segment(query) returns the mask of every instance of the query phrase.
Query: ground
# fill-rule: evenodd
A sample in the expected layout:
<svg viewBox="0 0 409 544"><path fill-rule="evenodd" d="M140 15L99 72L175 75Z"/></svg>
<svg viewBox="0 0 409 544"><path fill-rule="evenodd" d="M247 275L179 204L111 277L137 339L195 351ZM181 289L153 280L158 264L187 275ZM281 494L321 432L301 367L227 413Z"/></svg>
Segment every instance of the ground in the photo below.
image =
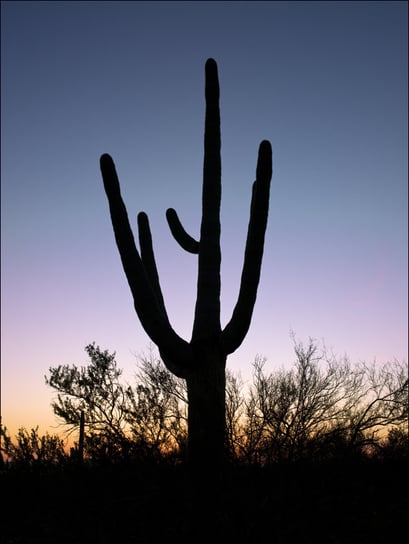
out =
<svg viewBox="0 0 409 544"><path fill-rule="evenodd" d="M409 501L406 481L407 465L403 462L361 462L357 463L278 465L267 467L234 467L217 480L205 477L200 484L192 484L191 477L183 467L144 465L72 468L50 471L5 471L0 476L2 503L2 521L0 531L0 542L7 544L136 544L212 542L221 537L225 542L287 544L294 542L317 544L371 544L400 541L407 528Z"/></svg>

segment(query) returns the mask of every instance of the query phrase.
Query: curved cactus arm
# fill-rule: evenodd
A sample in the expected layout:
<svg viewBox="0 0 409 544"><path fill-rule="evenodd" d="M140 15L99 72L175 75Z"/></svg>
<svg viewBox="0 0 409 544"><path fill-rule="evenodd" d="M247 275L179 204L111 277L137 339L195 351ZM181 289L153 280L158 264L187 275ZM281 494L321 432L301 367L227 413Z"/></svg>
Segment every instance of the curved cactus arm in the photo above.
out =
<svg viewBox="0 0 409 544"><path fill-rule="evenodd" d="M166 216L171 232L175 239L184 250L190 253L197 254L199 253L199 242L197 241L187 233L180 221L176 211L172 208L169 208L166 212Z"/></svg>
<svg viewBox="0 0 409 544"><path fill-rule="evenodd" d="M221 159L220 152L221 144L220 129L219 86L217 64L213 59L207 59L205 67L205 97L206 101L204 147L203 183L202 198L202 219L201 223L196 306L192 337L192 342L206 338L218 338L221 330L220 321L220 265L221 261L220 238L221 170Z"/></svg>
<svg viewBox="0 0 409 544"><path fill-rule="evenodd" d="M168 322L168 319L158 275L156 263L153 249L151 232L147 213L141 212L138 215L138 228L140 249L142 262L150 280L151 285L155 294L159 309L162 311L163 315Z"/></svg>
<svg viewBox="0 0 409 544"><path fill-rule="evenodd" d="M256 180L253 185L253 189L244 261L238 298L231 319L222 332L221 337L222 350L226 355L236 350L242 342L249 328L256 298L261 269L265 233L267 224L269 201L270 184L272 175L272 153L270 141L263 141L260 145L256 173Z"/></svg>
<svg viewBox="0 0 409 544"><path fill-rule="evenodd" d="M121 196L119 182L114 163L112 159L108 154L101 155L100 164L105 190L108 198L112 224L123 267L133 296L135 309L144 329L155 344L160 345L165 352L173 359L178 361L179 374L183 373L185 367L189 365L192 359L192 351L190 345L176 334L163 312L148 274L137 249L125 206Z"/></svg>
<svg viewBox="0 0 409 544"><path fill-rule="evenodd" d="M184 365L177 359L173 356L169 356L167 352L165 352L162 348L158 346L159 353L162 361L168 370L180 378L186 379L187 378L192 367L193 359L191 358L185 361Z"/></svg>

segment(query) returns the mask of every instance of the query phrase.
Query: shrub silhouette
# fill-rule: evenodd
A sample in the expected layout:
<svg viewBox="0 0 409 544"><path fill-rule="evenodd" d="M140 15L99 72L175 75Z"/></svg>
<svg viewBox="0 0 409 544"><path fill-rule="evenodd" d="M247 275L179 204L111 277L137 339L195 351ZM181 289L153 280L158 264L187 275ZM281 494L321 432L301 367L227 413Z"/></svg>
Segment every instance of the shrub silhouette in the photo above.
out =
<svg viewBox="0 0 409 544"><path fill-rule="evenodd" d="M152 244L151 234L147 215L143 212L138 215L140 254L137 250L125 207L120 192L119 182L112 158L107 153L101 156L100 165L106 193L108 198L113 230L125 273L132 293L136 312L144 329L159 349L162 359L169 370L187 381L188 403L188 457L193 466L220 465L225 458L225 369L227 356L240 346L249 328L256 297L260 274L268 212L270 183L272 174L272 151L269 141L260 142L255 180L253 187L244 262L238 299L231 318L223 330L220 321L220 266L221 260L220 237L221 174L220 139L219 85L216 61L208 59L205 66L205 96L206 100L201 230L198 241L188 234L183 227L175 210L169 209L166 215L172 233L177 242L188 252L198 255L197 295L192 335L189 343L176 333L169 322L160 286Z"/></svg>
<svg viewBox="0 0 409 544"><path fill-rule="evenodd" d="M400 457L407 447L408 427L408 385L406 364L397 361L383 365L359 363L353 366L346 357L336 358L311 340L307 345L295 344L296 359L293 368L266 373L264 359L255 357L252 382L246 391L240 375L226 371L226 449L230 460L244 464L270 464L282 461L350 459L360 457ZM50 377L46 380L59 394L52 404L54 412L70 430L79 432L81 412L85 413L86 425L84 448L86 458L93 461L150 460L179 461L186 449L187 399L186 382L166 369L153 350L138 356L138 370L134 386L119 381L120 373L114 355L90 344L86 349L92 359L88 368L65 365L50 369Z"/></svg>
<svg viewBox="0 0 409 544"><path fill-rule="evenodd" d="M52 435L47 432L43 435L39 435L39 428L38 426L29 430L23 427L19 427L14 442L8 433L7 428L1 426L0 433L2 443L0 453L3 460L3 453L6 461L11 463L13 467L25 469L43 468L62 465L66 461L67 457L65 450L65 445L63 439L57 435Z"/></svg>

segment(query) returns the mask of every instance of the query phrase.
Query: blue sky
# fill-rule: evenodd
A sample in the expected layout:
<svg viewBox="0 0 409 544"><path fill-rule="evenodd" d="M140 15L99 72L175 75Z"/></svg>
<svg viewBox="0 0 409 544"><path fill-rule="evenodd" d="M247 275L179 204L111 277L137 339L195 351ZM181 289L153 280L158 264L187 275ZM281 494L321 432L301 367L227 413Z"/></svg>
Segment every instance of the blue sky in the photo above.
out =
<svg viewBox="0 0 409 544"><path fill-rule="evenodd" d="M407 2L32 2L2 1L2 71L1 75L2 285L2 416L6 426L53 424L50 402L52 394L43 383L49 366L87 363L84 347L93 340L104 349L117 352L117 362L130 382L136 369L135 353L148 350L149 340L137 319L114 241L99 168L99 156L106 151L114 157L131 222L142 209L149 214L161 282L172 325L181 336L190 339L196 288L196 257L185 253L171 237L164 214L168 207L175 207L188 231L197 237L200 223L204 111L204 62L211 56L218 62L221 91L222 150L222 323L229 320L238 292L258 145L265 138L273 145L273 175L268 226L260 287L250 331L242 347L229 358L228 367L249 376L256 353L266 356L269 370L293 364L292 329L299 340L321 339L338 354L348 354L352 361L407 359L407 181L408 66L407 61Z"/></svg>

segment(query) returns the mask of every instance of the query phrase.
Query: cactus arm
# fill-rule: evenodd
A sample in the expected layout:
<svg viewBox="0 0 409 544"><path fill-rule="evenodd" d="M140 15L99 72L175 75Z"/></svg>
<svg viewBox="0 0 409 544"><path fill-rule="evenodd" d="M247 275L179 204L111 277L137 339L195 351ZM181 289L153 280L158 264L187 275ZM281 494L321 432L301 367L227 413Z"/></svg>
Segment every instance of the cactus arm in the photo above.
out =
<svg viewBox="0 0 409 544"><path fill-rule="evenodd" d="M158 306L166 320L168 321L167 314L162 293L159 280L152 243L152 237L147 213L141 212L138 215L138 224L139 240L142 262L150 280L151 285L156 297Z"/></svg>
<svg viewBox="0 0 409 544"><path fill-rule="evenodd" d="M138 222L139 242L140 246L142 263L150 279L150 282L155 293L158 306L167 322L169 322L160 284L152 243L152 239L148 216L143 212L138 213ZM167 355L165 351L160 349L161 357L167 368L173 373L182 378L186 378L186 365L181 365L176 362L175 361L174 357Z"/></svg>
<svg viewBox="0 0 409 544"><path fill-rule="evenodd" d="M208 59L205 66L205 74L206 78L205 89L206 106L205 119L204 153L202 207L202 219L201 223L196 306L192 337L192 342L205 338L217 338L220 334L220 265L221 261L220 240L220 214L221 192L220 122L219 99L219 86L216 62L212 59Z"/></svg>
<svg viewBox="0 0 409 544"><path fill-rule="evenodd" d="M183 227L175 210L170 207L166 212L166 216L171 232L175 239L184 250L191 253L195 254L199 254L199 242L189 235Z"/></svg>
<svg viewBox="0 0 409 544"><path fill-rule="evenodd" d="M112 223L116 241L125 273L133 296L135 309L144 329L153 342L162 346L163 351L167 353L168 357L178 361L178 374L183 374L186 367L192 359L191 349L188 343L177 335L170 325L160 306L155 292L135 244L126 209L120 193L120 186L113 159L107 154L103 154L100 160L101 171L105 189L108 199ZM146 252L147 243L145 243L144 252Z"/></svg>
<svg viewBox="0 0 409 544"><path fill-rule="evenodd" d="M253 185L253 189L244 261L238 298L231 320L224 329L221 335L222 350L226 355L236 350L242 342L249 328L256 298L258 285L260 277L266 227L267 225L270 185L272 174L272 154L271 145L267 140L260 143L256 174L256 180Z"/></svg>

